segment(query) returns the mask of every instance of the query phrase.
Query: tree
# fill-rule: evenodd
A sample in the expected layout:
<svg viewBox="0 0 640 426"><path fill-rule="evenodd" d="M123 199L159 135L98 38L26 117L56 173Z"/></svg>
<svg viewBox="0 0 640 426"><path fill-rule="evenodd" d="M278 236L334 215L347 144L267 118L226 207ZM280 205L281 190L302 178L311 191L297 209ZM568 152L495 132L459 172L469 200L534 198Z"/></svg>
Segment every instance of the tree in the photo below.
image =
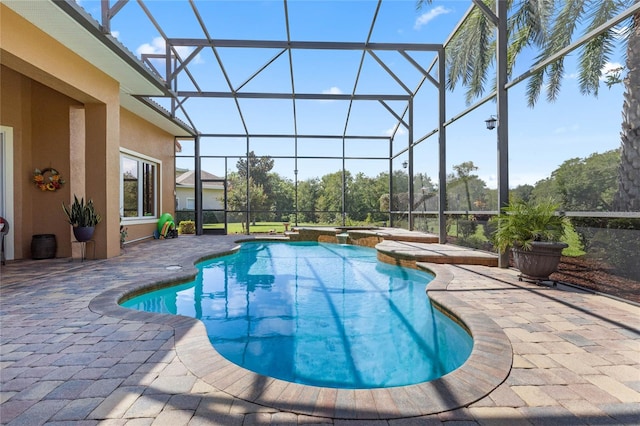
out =
<svg viewBox="0 0 640 426"><path fill-rule="evenodd" d="M626 64L627 74L623 81L625 86L623 109L623 118L621 136L621 149L620 166L618 170L618 186L614 201L614 209L622 211L640 211L640 102L637 91L640 86L640 15L634 15L630 38L629 36L626 54Z"/></svg>
<svg viewBox="0 0 640 426"><path fill-rule="evenodd" d="M407 210L408 208L409 177L406 171L402 170L394 170L391 176L391 181L393 197L391 200L387 193L386 199L380 201L388 207L390 202L390 209L394 211L403 210Z"/></svg>
<svg viewBox="0 0 640 426"><path fill-rule="evenodd" d="M467 162L464 162L458 165L454 165L453 168L457 175L457 180L463 183L465 188L465 192L467 204L467 211L472 211L471 197L469 189L469 181L473 178L477 178L477 176L470 173L478 169L471 160Z"/></svg>
<svg viewBox="0 0 640 426"><path fill-rule="evenodd" d="M342 201L343 173L340 171L324 175L321 179L321 192L318 201L317 206L319 210L319 217L321 222L326 223L341 223ZM345 175L345 190L351 185L352 179L351 174L347 171Z"/></svg>
<svg viewBox="0 0 640 426"><path fill-rule="evenodd" d="M525 184L523 185L519 185L510 191L510 199L513 201L521 201L528 202L532 197L532 193L534 189L534 185Z"/></svg>
<svg viewBox="0 0 640 426"><path fill-rule="evenodd" d="M510 12L507 24L509 44L507 70L509 77L516 59L525 47L533 46L541 49L537 61L543 61L571 43L573 34L580 23L588 22L585 28L585 33L596 28L639 0L579 0L571 1L549 0L544 1L524 0L510 0ZM627 211L640 211L640 105L636 91L640 84L640 13L633 17L627 35L626 76L623 80L625 87L621 144L621 159L618 175L618 188L615 199L616 209ZM467 102L483 95L490 67L495 57L495 32L491 30L490 21L477 6L458 30L447 47L448 88L453 89L458 82L467 87ZM579 79L581 93L597 96L603 67L610 59L616 36L613 29L609 29L584 44L579 51ZM530 107L534 106L543 88L546 88L547 101L555 101L559 93L564 74L564 57L560 57L532 75L529 80L527 90ZM417 0L417 8L431 3L431 0ZM490 8L496 0L485 1Z"/></svg>
<svg viewBox="0 0 640 426"><path fill-rule="evenodd" d="M595 153L586 158L575 158L567 160L550 175L556 182L557 187L562 199L562 205L565 210L602 211L610 211L613 203L614 194L616 190L617 166L619 162L619 150L612 150L601 154Z"/></svg>
<svg viewBox="0 0 640 426"><path fill-rule="evenodd" d="M250 205L251 214L249 220L255 224L260 212L268 209L268 198L265 193L262 185L257 185L250 177L249 182L250 203L247 207L247 182L246 178L242 178L239 173L230 173L227 178L228 182L227 202L228 208L232 211L246 211Z"/></svg>
<svg viewBox="0 0 640 426"><path fill-rule="evenodd" d="M454 210L469 210L469 204L468 199L473 200L471 210L488 210L494 208L497 203L497 199L493 200L494 195L487 187L485 182L477 176L473 175L468 178L466 186L453 174L449 174L447 186L447 209ZM467 187L469 194L469 198L467 198Z"/></svg>
<svg viewBox="0 0 640 426"><path fill-rule="evenodd" d="M289 220L289 216L295 209L294 203L295 197L295 189L294 184L291 180L282 177L277 173L272 172L268 174L268 182L271 189L270 199L271 203L270 208L273 213L273 217L271 219L279 221L288 222Z"/></svg>
<svg viewBox="0 0 640 426"><path fill-rule="evenodd" d="M248 160L244 158L240 158L236 164L239 178L246 180L249 175L251 183L249 189L260 188L260 193L254 198L252 194L250 207L252 211L263 210L271 210L271 206L274 204L272 183L269 178L269 173L273 168L274 164L274 160L267 156L257 157L252 150L248 155ZM253 215L251 215L254 221L257 218Z"/></svg>
<svg viewBox="0 0 640 426"><path fill-rule="evenodd" d="M545 200L551 200L559 203L561 199L561 195L556 182L552 177L549 177L536 182L532 191L531 192L531 200L538 202L541 202Z"/></svg>
<svg viewBox="0 0 640 426"><path fill-rule="evenodd" d="M312 178L298 183L298 208L299 214L298 221L301 222L317 223L319 219L317 212L318 209L317 204L321 189L320 179L316 178Z"/></svg>
<svg viewBox="0 0 640 426"><path fill-rule="evenodd" d="M437 200L437 189L431 178L425 173L420 172L414 175L414 183L415 193L414 197L413 210L420 210L425 211L429 209L427 206L434 204ZM431 209L433 210L437 209L437 205L434 205Z"/></svg>
<svg viewBox="0 0 640 426"><path fill-rule="evenodd" d="M267 156L257 157L252 150L248 155L249 170L247 170L247 160L240 158L236 164L239 176L246 179L247 175L250 174L256 184L261 184L263 185L268 182L268 174L273 168L274 164L274 160Z"/></svg>
<svg viewBox="0 0 640 426"><path fill-rule="evenodd" d="M377 221L381 221L386 220L386 216L379 213L379 200L383 193L388 193L388 183L385 182L386 186L380 185L380 181L379 177L369 177L360 171L355 177L348 189L346 211L351 219L357 221L364 221L368 220Z"/></svg>

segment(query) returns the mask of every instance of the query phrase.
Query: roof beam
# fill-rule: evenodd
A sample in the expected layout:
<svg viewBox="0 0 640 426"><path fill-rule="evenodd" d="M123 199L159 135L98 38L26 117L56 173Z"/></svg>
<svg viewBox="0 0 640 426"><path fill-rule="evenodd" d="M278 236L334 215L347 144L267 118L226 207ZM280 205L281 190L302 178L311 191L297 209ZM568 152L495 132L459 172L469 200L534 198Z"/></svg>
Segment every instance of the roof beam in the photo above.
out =
<svg viewBox="0 0 640 426"><path fill-rule="evenodd" d="M285 139L292 139L296 138L301 139L335 139L374 140L389 140L389 136L373 135L347 135L325 134L252 134L248 135L243 133L222 133L218 134L210 133L202 133L199 135L203 138L248 138L262 138Z"/></svg>
<svg viewBox="0 0 640 426"><path fill-rule="evenodd" d="M210 98L227 98L250 99L286 99L309 100L366 100L379 101L383 100L392 101L407 101L412 97L409 95L382 94L325 94L303 93L274 93L252 92L232 92L178 91L174 94L179 97Z"/></svg>
<svg viewBox="0 0 640 426"><path fill-rule="evenodd" d="M208 46L238 48L261 48L284 49L331 50L379 50L396 51L400 50L415 51L436 51L442 47L442 44L401 43L335 42L301 41L254 40L219 39L176 38L168 38L167 43L176 46Z"/></svg>

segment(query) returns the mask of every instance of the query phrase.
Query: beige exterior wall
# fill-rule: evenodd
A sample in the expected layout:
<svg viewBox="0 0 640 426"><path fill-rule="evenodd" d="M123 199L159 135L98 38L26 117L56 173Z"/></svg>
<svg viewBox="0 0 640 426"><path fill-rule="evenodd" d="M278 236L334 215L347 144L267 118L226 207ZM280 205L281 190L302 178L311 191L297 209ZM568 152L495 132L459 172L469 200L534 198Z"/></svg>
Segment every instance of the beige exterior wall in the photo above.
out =
<svg viewBox="0 0 640 426"><path fill-rule="evenodd" d="M159 214L167 212L175 216L175 200L174 196L175 180L175 140L173 136L154 126L129 111L121 109L120 134L121 147L138 154L155 159L161 162L162 166L160 173L160 191L159 195L160 201ZM136 220L137 225L126 225L128 230L127 241L152 236L157 227L157 218L141 223Z"/></svg>
<svg viewBox="0 0 640 426"><path fill-rule="evenodd" d="M120 84L0 3L0 125L12 128L14 155L12 167L14 186L13 216L14 250L16 259L31 258L31 237L36 234L56 234L58 258L72 255L72 233L61 207L62 202L70 203L74 194L93 200L103 220L95 229L96 256L102 258L120 255L120 146L162 160L162 212L174 213L174 137L120 107ZM59 191L42 193L32 182L34 169L52 167L59 171L66 183ZM129 225L129 237L149 235L152 230L151 224Z"/></svg>

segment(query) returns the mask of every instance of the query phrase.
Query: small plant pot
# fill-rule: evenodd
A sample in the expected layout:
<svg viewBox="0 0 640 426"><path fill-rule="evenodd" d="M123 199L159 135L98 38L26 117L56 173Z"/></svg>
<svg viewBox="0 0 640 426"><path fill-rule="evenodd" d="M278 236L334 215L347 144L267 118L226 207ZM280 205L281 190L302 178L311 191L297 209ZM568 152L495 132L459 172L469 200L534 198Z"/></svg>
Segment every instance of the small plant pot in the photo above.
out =
<svg viewBox="0 0 640 426"><path fill-rule="evenodd" d="M515 267L521 271L522 278L530 280L539 281L548 280L550 275L557 270L563 248L569 247L567 244L558 242L531 242L532 247L531 250L525 250L520 247L514 247L512 250Z"/></svg>
<svg viewBox="0 0 640 426"><path fill-rule="evenodd" d="M78 242L83 242L90 241L92 238L94 233L95 227L73 227L73 230L74 236Z"/></svg>

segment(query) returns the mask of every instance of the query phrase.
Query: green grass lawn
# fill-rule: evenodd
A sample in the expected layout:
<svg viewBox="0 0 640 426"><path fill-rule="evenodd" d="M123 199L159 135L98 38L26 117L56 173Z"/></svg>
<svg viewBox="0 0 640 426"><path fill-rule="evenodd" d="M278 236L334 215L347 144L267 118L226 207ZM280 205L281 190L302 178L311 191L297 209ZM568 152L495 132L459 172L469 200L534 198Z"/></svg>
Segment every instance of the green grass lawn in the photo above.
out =
<svg viewBox="0 0 640 426"><path fill-rule="evenodd" d="M563 250L563 255L575 257L584 255L585 253L582 249L582 245L578 235L571 226L567 236L562 240L570 245L567 249ZM258 222L250 227L250 233L262 233L267 234L271 233L282 234L285 232L285 227L282 222ZM227 234L244 234L243 227L241 223L229 223L227 226ZM484 232L484 228L481 224L477 228L473 237L478 240L483 241L489 241ZM455 224L450 228L450 235L456 235ZM299 226L322 226L318 224L299 224ZM292 225L287 228L290 230Z"/></svg>
<svg viewBox="0 0 640 426"><path fill-rule="evenodd" d="M282 222L258 222L254 225L250 225L250 233L269 233L272 231L275 233L284 233L285 227ZM229 223L227 226L227 234L241 234L245 232L243 228L242 223ZM289 231L291 228L289 225Z"/></svg>

